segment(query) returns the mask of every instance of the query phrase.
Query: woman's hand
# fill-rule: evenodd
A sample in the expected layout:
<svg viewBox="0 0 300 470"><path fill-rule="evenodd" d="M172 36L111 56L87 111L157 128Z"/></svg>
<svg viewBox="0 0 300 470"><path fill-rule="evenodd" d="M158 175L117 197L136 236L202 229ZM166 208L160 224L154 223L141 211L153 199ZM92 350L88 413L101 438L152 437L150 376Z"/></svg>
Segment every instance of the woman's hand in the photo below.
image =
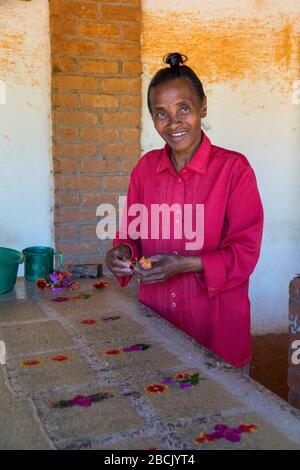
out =
<svg viewBox="0 0 300 470"><path fill-rule="evenodd" d="M134 272L138 279L142 280L146 284L152 284L164 281L179 274L187 272L200 272L203 268L201 260L198 256L185 257L176 255L169 255L163 254L161 255L157 255L147 258L151 263L154 263L154 267L148 270L141 268L134 267Z"/></svg>
<svg viewBox="0 0 300 470"><path fill-rule="evenodd" d="M131 250L129 246L125 244L120 244L120 245L108 251L106 255L106 265L114 275L121 277L125 277L129 275L133 274L133 269L131 269L131 265L130 260L132 255Z"/></svg>

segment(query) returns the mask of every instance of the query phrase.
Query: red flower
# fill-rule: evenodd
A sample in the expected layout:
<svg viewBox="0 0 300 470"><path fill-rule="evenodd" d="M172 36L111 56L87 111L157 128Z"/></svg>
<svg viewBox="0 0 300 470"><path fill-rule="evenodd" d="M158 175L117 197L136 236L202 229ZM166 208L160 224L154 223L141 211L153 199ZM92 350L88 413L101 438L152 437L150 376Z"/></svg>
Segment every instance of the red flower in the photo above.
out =
<svg viewBox="0 0 300 470"><path fill-rule="evenodd" d="M47 290L48 286L48 284L46 280L44 279L38 279L36 282L36 286L41 290Z"/></svg>
<svg viewBox="0 0 300 470"><path fill-rule="evenodd" d="M70 356L66 355L58 355L53 357L52 356L52 360L56 362L62 362L68 360L70 360Z"/></svg>
<svg viewBox="0 0 300 470"><path fill-rule="evenodd" d="M247 424L241 423L240 425L240 429L244 432L248 433L252 433L256 431L257 427L257 425L255 424Z"/></svg>
<svg viewBox="0 0 300 470"><path fill-rule="evenodd" d="M81 320L81 322L80 323L85 325L89 325L97 323L96 322L96 320L92 319L84 319L86 320Z"/></svg>
<svg viewBox="0 0 300 470"><path fill-rule="evenodd" d="M122 354L123 351L120 349L112 349L110 350L104 351L103 355L104 354L106 356L113 356Z"/></svg>
<svg viewBox="0 0 300 470"><path fill-rule="evenodd" d="M101 280L93 284L93 287L97 289L101 289L106 287L108 286L108 282L104 280Z"/></svg>
<svg viewBox="0 0 300 470"><path fill-rule="evenodd" d="M21 363L21 367L25 368L28 367L37 365L41 365L44 361L40 359L33 359L29 360L26 360Z"/></svg>
<svg viewBox="0 0 300 470"><path fill-rule="evenodd" d="M144 388L147 393L152 394L158 394L167 392L169 388L167 385L163 384L152 384Z"/></svg>
<svg viewBox="0 0 300 470"><path fill-rule="evenodd" d="M52 300L52 301L57 302L63 302L68 301L71 299L68 297L57 297L53 299Z"/></svg>
<svg viewBox="0 0 300 470"><path fill-rule="evenodd" d="M210 434L204 433L203 432L199 434L199 436L193 439L193 443L195 444L206 443L210 443L214 441L214 439Z"/></svg>

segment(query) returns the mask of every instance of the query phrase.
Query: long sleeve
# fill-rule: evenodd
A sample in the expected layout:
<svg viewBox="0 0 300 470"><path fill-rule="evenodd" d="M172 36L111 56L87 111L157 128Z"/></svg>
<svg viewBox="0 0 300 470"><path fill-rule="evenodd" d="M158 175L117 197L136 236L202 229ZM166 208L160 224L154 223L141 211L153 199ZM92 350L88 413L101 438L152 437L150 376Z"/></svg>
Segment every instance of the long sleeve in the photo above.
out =
<svg viewBox="0 0 300 470"><path fill-rule="evenodd" d="M255 175L251 167L247 166L241 171L236 174L232 181L231 189L229 195L226 213L226 218L222 238L219 249L205 252L200 254L204 269L203 278L208 294L210 298L221 292L235 287L245 282L253 271L258 260L262 238L263 224L263 209L257 186Z"/></svg>
<svg viewBox="0 0 300 470"><path fill-rule="evenodd" d="M113 239L113 247L116 247L121 244L127 244L131 248L132 252L132 260L136 258L139 259L141 258L141 254L140 239L131 237L128 229L134 217L128 210L135 204L140 204L142 195L139 189L138 178L137 171L134 169L132 173L128 190L127 198L127 202L124 208L123 213L120 230L117 232L115 241ZM116 276L119 283L121 287L126 287L133 276L120 277Z"/></svg>

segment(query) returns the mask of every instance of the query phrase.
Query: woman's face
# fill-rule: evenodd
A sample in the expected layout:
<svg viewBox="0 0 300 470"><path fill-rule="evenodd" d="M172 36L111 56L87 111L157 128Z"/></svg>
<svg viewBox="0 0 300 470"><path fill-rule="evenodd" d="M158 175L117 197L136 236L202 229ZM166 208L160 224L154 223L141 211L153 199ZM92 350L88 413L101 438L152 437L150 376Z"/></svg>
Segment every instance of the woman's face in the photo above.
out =
<svg viewBox="0 0 300 470"><path fill-rule="evenodd" d="M175 154L191 157L199 144L201 139L201 119L206 112L206 97L201 102L192 85L188 79L184 79L178 78L152 89L150 95L152 115L155 128L159 134L171 148Z"/></svg>

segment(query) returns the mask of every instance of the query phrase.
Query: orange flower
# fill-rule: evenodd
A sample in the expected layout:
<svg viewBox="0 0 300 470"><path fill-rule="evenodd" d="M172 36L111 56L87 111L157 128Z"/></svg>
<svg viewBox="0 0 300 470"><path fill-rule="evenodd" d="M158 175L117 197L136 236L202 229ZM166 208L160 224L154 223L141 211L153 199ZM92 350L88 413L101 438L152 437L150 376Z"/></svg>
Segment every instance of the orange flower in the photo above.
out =
<svg viewBox="0 0 300 470"><path fill-rule="evenodd" d="M104 354L106 356L114 356L122 354L124 352L120 349L112 349L110 350L104 351L103 355Z"/></svg>
<svg viewBox="0 0 300 470"><path fill-rule="evenodd" d="M52 356L52 360L55 362L62 362L68 360L70 360L70 356L66 355L58 355L53 357Z"/></svg>
<svg viewBox="0 0 300 470"><path fill-rule="evenodd" d="M163 384L151 384L143 389L150 394L158 394L167 392L169 389L169 387L167 385Z"/></svg>
<svg viewBox="0 0 300 470"><path fill-rule="evenodd" d="M26 368L31 366L40 365L44 363L45 362L41 359L32 359L30 360L26 360L21 363L21 367Z"/></svg>
<svg viewBox="0 0 300 470"><path fill-rule="evenodd" d="M152 264L148 259L143 256L139 261L139 264L143 269L148 270L152 268Z"/></svg>

